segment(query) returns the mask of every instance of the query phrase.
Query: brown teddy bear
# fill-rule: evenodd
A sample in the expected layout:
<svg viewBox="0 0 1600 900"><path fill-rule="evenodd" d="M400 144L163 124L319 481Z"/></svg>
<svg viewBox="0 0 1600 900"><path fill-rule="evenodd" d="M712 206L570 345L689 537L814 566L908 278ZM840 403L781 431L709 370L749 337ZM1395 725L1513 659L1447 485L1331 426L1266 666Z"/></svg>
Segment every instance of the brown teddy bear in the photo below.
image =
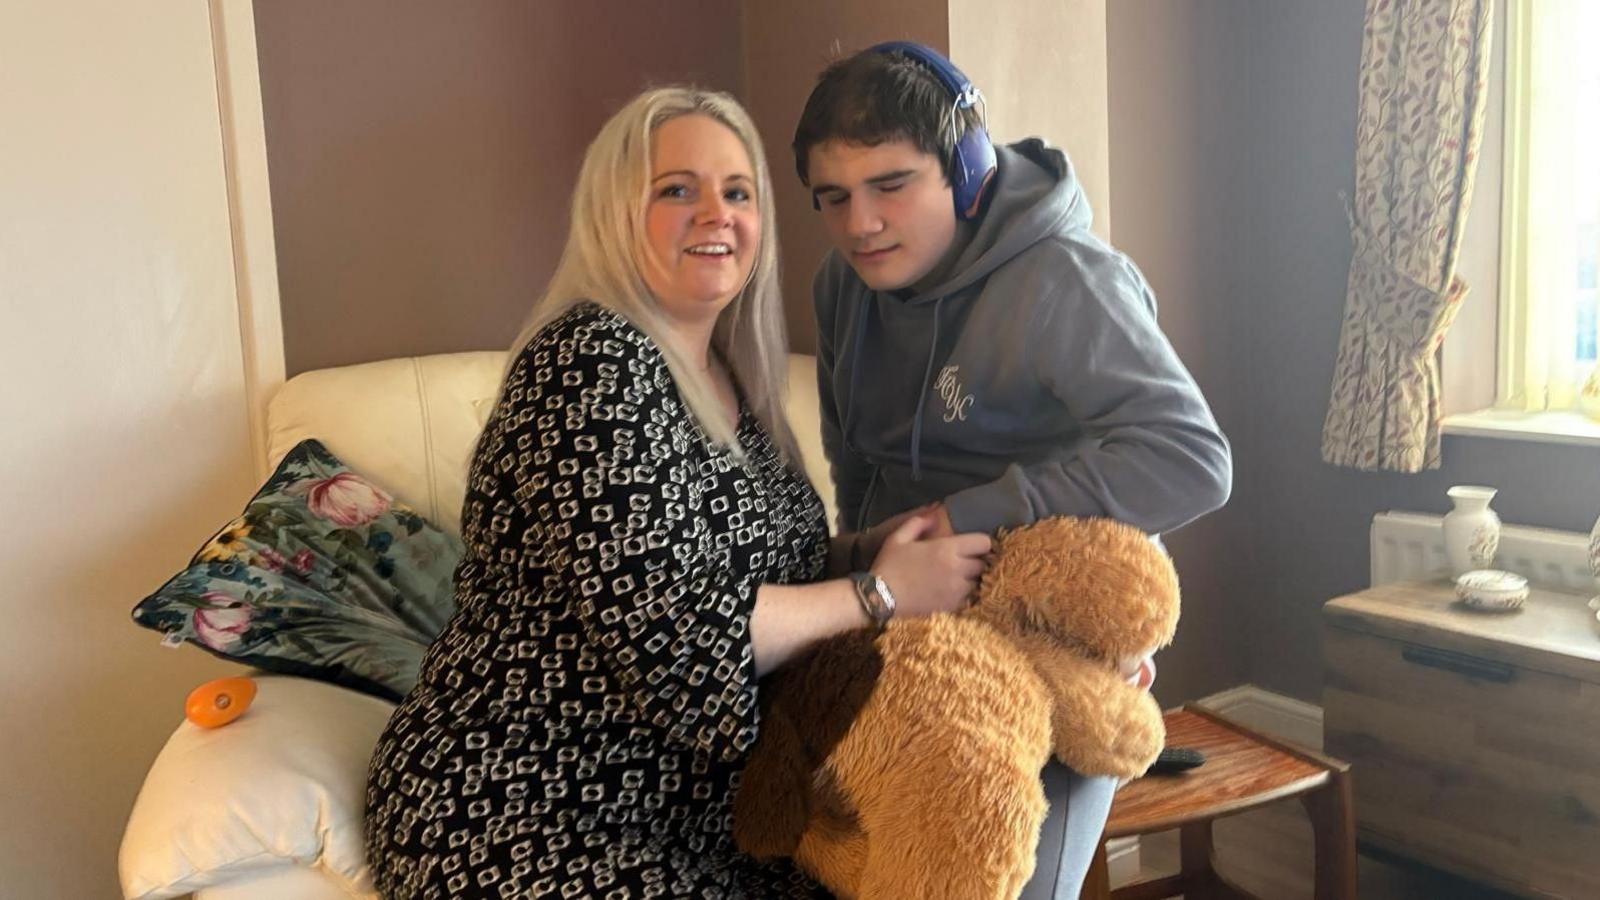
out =
<svg viewBox="0 0 1600 900"><path fill-rule="evenodd" d="M1159 753L1165 737L1160 709L1150 694L1126 681L1119 667L1170 642L1179 616L1178 580L1169 558L1144 533L1111 520L1060 517L1002 533L971 608L957 614L893 621L880 633L864 629L831 638L777 674L762 688L762 730L736 796L734 835L741 850L761 858L788 856L835 894L848 898L1013 898L1031 875L1046 804L1039 774L1051 753L1078 773L1133 778L1143 773Z"/></svg>

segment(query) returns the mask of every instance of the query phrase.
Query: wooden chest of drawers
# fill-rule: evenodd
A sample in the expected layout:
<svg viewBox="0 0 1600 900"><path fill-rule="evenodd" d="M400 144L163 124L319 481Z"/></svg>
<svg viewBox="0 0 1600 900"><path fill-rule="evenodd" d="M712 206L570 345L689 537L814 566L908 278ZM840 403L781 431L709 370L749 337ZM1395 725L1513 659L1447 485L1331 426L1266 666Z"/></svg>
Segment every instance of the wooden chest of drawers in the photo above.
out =
<svg viewBox="0 0 1600 900"><path fill-rule="evenodd" d="M1324 718L1326 751L1351 763L1360 838L1369 843L1529 897L1600 898L1600 638L1583 597L1534 589L1523 610L1513 613L1481 613L1459 607L1448 582L1388 584L1330 601L1324 608L1325 665Z"/></svg>

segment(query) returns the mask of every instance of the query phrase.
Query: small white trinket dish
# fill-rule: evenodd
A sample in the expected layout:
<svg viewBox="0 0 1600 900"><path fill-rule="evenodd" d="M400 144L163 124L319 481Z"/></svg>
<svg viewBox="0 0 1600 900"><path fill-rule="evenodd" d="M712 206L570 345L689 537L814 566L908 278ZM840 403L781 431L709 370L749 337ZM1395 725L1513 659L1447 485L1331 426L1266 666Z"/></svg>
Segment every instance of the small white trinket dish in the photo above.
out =
<svg viewBox="0 0 1600 900"><path fill-rule="evenodd" d="M1456 595L1465 605L1477 609L1492 611L1508 611L1520 609L1528 597L1528 582L1525 577L1502 570L1480 569L1467 572L1456 578Z"/></svg>

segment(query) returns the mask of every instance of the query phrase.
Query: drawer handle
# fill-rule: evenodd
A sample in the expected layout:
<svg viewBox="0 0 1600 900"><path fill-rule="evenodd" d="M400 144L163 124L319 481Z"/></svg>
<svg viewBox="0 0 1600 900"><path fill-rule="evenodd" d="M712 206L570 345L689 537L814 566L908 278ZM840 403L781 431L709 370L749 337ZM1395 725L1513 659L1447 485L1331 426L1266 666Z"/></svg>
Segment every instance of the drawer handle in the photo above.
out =
<svg viewBox="0 0 1600 900"><path fill-rule="evenodd" d="M1449 671L1479 680L1501 683L1511 683L1515 677L1515 669L1509 665L1490 662L1465 654L1406 644L1402 650L1402 658L1408 662Z"/></svg>

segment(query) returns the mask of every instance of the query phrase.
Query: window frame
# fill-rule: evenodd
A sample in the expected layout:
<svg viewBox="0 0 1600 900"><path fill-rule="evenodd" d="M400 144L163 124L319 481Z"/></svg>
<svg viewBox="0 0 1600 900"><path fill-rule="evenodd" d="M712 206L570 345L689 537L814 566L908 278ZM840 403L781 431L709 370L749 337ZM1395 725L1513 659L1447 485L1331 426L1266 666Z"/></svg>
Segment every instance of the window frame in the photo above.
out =
<svg viewBox="0 0 1600 900"><path fill-rule="evenodd" d="M1492 196L1498 201L1498 239L1477 248L1477 254L1493 253L1495 259L1468 258L1470 237L1465 241L1458 267L1494 268L1495 333L1490 337L1470 328L1447 350L1455 350L1455 362L1491 351L1495 364L1492 398L1479 385L1445 368L1446 406L1466 409L1444 416L1443 432L1449 434L1600 446L1600 423L1587 417L1575 405L1564 408L1531 410L1521 377L1529 355L1528 340L1530 307L1521 291L1526 263L1522 238L1528 214L1530 108L1524 86L1531 75L1531 0L1509 0L1499 6L1503 16L1498 24L1505 37L1503 56L1491 70L1488 89L1499 96L1504 114L1497 122L1491 115L1484 127L1485 150L1499 149L1499 166L1485 166L1489 153L1481 154L1477 184L1489 191L1476 191L1475 205ZM1451 393L1467 393L1465 402L1449 403ZM1498 135L1497 148L1488 146Z"/></svg>

